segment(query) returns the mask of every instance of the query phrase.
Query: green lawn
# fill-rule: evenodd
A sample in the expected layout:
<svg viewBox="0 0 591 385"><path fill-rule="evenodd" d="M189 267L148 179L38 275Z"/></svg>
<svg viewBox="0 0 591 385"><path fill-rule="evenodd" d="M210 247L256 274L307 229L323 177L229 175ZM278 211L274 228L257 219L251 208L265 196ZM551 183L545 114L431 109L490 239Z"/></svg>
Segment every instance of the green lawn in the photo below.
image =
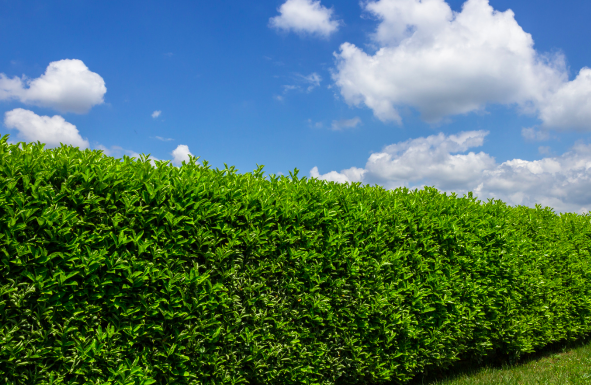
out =
<svg viewBox="0 0 591 385"><path fill-rule="evenodd" d="M540 352L528 355L515 364L505 362L494 365L490 364L484 364L479 368L474 368L474 365L461 365L445 374L432 374L428 377L415 379L409 384L440 385L454 385L517 384L550 384L554 385L581 384L591 384L591 338L587 338L571 344L562 344L547 348Z"/></svg>

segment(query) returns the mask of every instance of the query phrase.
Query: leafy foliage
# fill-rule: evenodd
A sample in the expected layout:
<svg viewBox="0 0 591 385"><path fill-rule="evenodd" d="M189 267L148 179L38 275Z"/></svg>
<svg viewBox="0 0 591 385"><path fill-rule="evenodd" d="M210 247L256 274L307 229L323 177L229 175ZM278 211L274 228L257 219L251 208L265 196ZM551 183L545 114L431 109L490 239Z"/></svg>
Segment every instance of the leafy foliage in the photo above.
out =
<svg viewBox="0 0 591 385"><path fill-rule="evenodd" d="M265 178L261 166L251 174L237 175L233 167L215 171L193 159L178 169L161 160L153 168L147 158L119 160L66 145L46 151L41 143L9 145L5 135L0 144L0 381L9 384L307 384L404 383L427 368L444 368L464 357L485 357L490 354L522 355L560 340L572 340L591 332L591 225L589 215L555 214L548 208L509 207L499 200L482 203L470 194L463 198L441 194L436 189L387 191L382 188L298 178L296 169L289 176Z"/></svg>

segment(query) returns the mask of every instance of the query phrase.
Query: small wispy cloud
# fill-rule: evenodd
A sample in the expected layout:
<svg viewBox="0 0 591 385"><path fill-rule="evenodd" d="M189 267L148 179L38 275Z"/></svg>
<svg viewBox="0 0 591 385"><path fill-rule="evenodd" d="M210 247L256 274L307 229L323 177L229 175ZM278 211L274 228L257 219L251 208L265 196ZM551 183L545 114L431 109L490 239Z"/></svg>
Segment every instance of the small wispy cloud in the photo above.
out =
<svg viewBox="0 0 591 385"><path fill-rule="evenodd" d="M306 91L309 93L315 88L319 86L322 79L320 75L314 72L309 75L303 75L299 73L293 74L292 79L306 86L307 85ZM295 90L302 90L302 86L294 84L289 85L283 85L283 95L290 91Z"/></svg>
<svg viewBox="0 0 591 385"><path fill-rule="evenodd" d="M280 101L280 102L284 100L283 96L279 95L273 95L273 98L278 101Z"/></svg>
<svg viewBox="0 0 591 385"><path fill-rule="evenodd" d="M529 141L544 141L549 139L549 132L546 130L536 130L535 128L531 127L529 128L523 128L521 132L523 138L524 138Z"/></svg>
<svg viewBox="0 0 591 385"><path fill-rule="evenodd" d="M332 130L338 131L343 129L350 128L354 128L361 123L361 119L358 117L356 117L351 119L333 120L332 123Z"/></svg>
<svg viewBox="0 0 591 385"><path fill-rule="evenodd" d="M271 57L266 55L262 57L267 60L273 62L271 63L278 66L282 66L286 64L285 63L281 61L275 60Z"/></svg>
<svg viewBox="0 0 591 385"><path fill-rule="evenodd" d="M161 141L171 141L174 139L172 138L164 138L159 136L155 136L155 138Z"/></svg>
<svg viewBox="0 0 591 385"><path fill-rule="evenodd" d="M294 85L285 85L283 86L284 90L283 92L284 94L291 90L299 89L301 87Z"/></svg>
<svg viewBox="0 0 591 385"><path fill-rule="evenodd" d="M538 149L539 153L545 155L550 155L551 153L551 147L549 146L539 146Z"/></svg>
<svg viewBox="0 0 591 385"><path fill-rule="evenodd" d="M310 127L318 128L322 128L323 127L323 123L321 122L313 122L312 119L308 119L307 122Z"/></svg>
<svg viewBox="0 0 591 385"><path fill-rule="evenodd" d="M310 84L307 89L308 92L312 91L314 88L319 86L322 79L322 78L315 72L311 74L307 76L306 76L299 74L295 74L299 77L305 82L309 84Z"/></svg>
<svg viewBox="0 0 591 385"><path fill-rule="evenodd" d="M151 116L153 117L151 118L157 118L161 115L161 111L159 110L155 111L154 111Z"/></svg>

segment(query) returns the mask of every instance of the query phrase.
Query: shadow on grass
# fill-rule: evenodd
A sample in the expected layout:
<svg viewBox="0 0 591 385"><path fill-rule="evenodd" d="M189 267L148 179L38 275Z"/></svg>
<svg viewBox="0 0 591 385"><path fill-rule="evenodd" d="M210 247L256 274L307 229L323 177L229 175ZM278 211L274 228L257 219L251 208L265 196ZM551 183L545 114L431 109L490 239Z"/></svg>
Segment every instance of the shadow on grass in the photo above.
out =
<svg viewBox="0 0 591 385"><path fill-rule="evenodd" d="M412 380L403 385L428 385L442 381L449 381L465 375L475 374L485 368L501 369L510 366L521 366L540 359L550 357L555 354L564 352L591 344L591 335L586 335L574 341L563 341L550 344L536 352L523 355L520 359L516 360L499 355L492 355L483 359L479 362L474 359L463 359L450 366L445 369L435 368L417 376Z"/></svg>

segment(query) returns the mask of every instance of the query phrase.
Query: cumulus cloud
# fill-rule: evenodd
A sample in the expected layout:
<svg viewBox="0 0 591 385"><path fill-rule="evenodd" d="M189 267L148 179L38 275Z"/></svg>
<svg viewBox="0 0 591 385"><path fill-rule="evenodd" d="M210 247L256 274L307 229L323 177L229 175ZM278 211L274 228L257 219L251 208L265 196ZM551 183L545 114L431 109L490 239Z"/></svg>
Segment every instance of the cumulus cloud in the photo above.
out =
<svg viewBox="0 0 591 385"><path fill-rule="evenodd" d="M40 116L31 111L20 108L18 108L5 113L4 123L7 128L18 130L17 138L27 142L38 142L45 143L47 148L59 147L61 143L78 147L83 150L89 147L89 142L81 137L75 125L68 122L62 117L58 115L52 117L46 116Z"/></svg>
<svg viewBox="0 0 591 385"><path fill-rule="evenodd" d="M533 38L518 25L511 10L500 12L493 9L487 0L469 0L464 3L461 12L453 12L444 0L380 0L365 2L363 9L378 19L380 23L372 37L378 49L374 54L368 54L354 44L345 42L335 54L336 66L331 76L347 104L369 107L380 120L402 123L398 108L408 106L416 108L426 122L435 123L447 116L484 110L487 104L518 105L520 112L532 114L537 113L545 128L576 128L582 130L591 130L591 69L583 68L575 80L569 82L565 59L561 53L541 54L535 51Z"/></svg>
<svg viewBox="0 0 591 385"><path fill-rule="evenodd" d="M189 155L193 156L193 154L189 151L189 147L186 145L178 145L176 149L172 152L173 157L172 161L174 165L181 166L184 160L187 164L190 160Z"/></svg>
<svg viewBox="0 0 591 385"><path fill-rule="evenodd" d="M591 68L584 67L580 71L577 77L572 81L564 83L556 92L551 94L540 103L540 117L545 127L561 130L567 128L579 131L591 131Z"/></svg>
<svg viewBox="0 0 591 385"><path fill-rule="evenodd" d="M80 60L74 59L66 59L50 63L43 75L35 79L28 79L24 76L20 78L9 78L4 74L0 74L0 100L16 99L25 104L52 108L63 113L71 112L81 114L88 112L94 106L104 102L103 98L106 91L105 83L102 77L96 73L90 71L86 65Z"/></svg>
<svg viewBox="0 0 591 385"><path fill-rule="evenodd" d="M288 0L277 9L280 15L273 17L269 20L269 27L285 31L292 31L301 34L306 33L323 37L327 37L338 30L341 22L332 18L333 8L329 9L321 5L320 1L308 0Z"/></svg>
<svg viewBox="0 0 591 385"><path fill-rule="evenodd" d="M371 185L378 184L387 189L405 187L421 189L425 186L433 186L443 192L454 192L460 197L472 191L482 202L486 202L489 198L500 199L510 205L523 205L534 208L536 203L551 207L557 212L576 212L583 215L591 209L591 146L578 142L567 152L560 156L548 157L539 160L529 161L514 159L498 164L493 157L481 151L477 153L473 151L463 154L471 148L483 146L488 131L470 131L448 136L441 134L413 139L387 146L380 152L371 155L364 168L351 167L340 172L332 171L321 175L317 167L310 170L311 177L340 183L355 182ZM549 148L541 148L540 152L549 153Z"/></svg>
<svg viewBox="0 0 591 385"><path fill-rule="evenodd" d="M153 117L151 118L157 118L161 115L161 111L159 110L155 111L154 111L151 116Z"/></svg>
<svg viewBox="0 0 591 385"><path fill-rule="evenodd" d="M359 117L355 117L351 119L333 120L332 123L332 130L338 131L343 129L350 128L354 128L361 123L361 119Z"/></svg>

